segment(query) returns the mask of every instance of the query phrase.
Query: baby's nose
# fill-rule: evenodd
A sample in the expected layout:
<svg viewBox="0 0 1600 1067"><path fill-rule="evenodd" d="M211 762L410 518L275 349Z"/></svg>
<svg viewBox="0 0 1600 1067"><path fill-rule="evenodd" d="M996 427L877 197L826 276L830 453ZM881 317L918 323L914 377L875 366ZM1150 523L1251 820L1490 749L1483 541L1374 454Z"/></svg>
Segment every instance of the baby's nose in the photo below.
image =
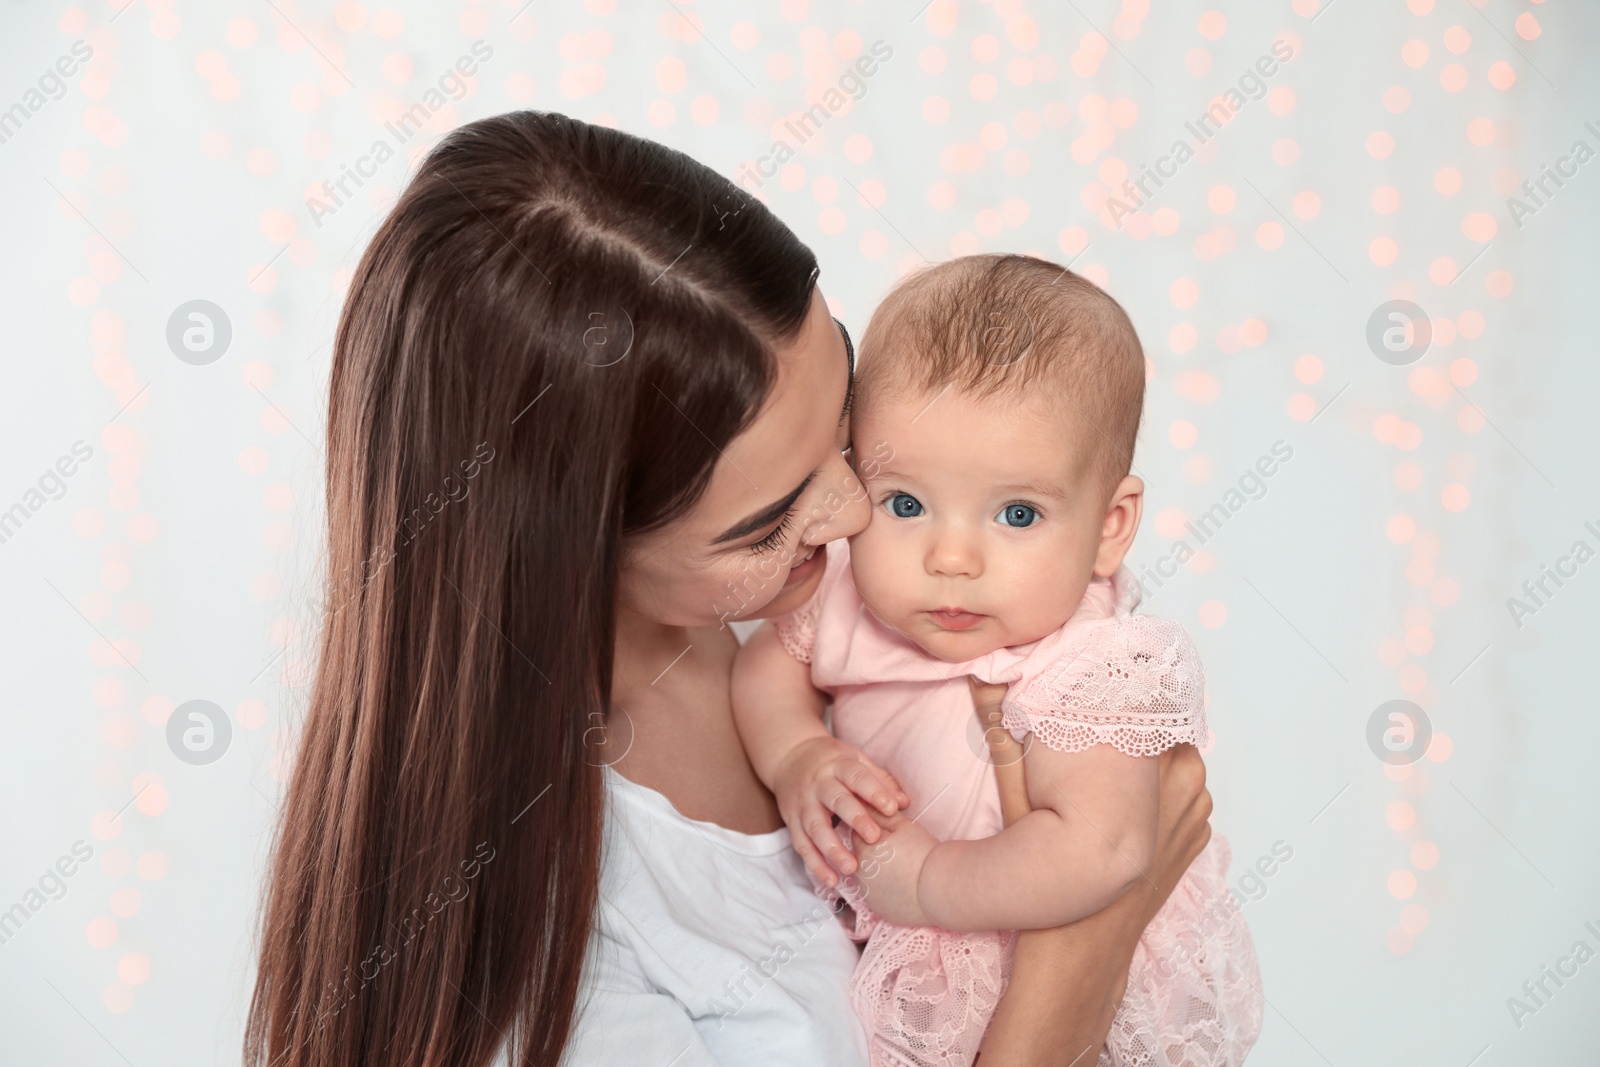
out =
<svg viewBox="0 0 1600 1067"><path fill-rule="evenodd" d="M983 569L982 551L975 533L959 526L940 527L936 532L927 554L925 566L931 575L943 577L960 577L975 578L981 576Z"/></svg>

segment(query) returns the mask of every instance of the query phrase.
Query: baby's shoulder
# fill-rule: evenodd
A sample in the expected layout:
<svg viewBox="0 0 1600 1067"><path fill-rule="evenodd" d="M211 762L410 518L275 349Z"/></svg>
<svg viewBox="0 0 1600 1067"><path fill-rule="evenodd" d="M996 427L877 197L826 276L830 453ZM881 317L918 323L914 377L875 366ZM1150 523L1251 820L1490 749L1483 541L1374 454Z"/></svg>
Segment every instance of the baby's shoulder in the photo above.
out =
<svg viewBox="0 0 1600 1067"><path fill-rule="evenodd" d="M1020 679L1008 689L1003 724L1015 733L1030 731L1050 748L1072 752L1097 743L1109 743L1130 755L1155 755L1174 742L1199 743L1204 737L1204 672L1197 652L1183 625L1164 617L1121 612L1104 617L1077 620L1058 634L1059 640L1043 651L1036 649L1037 659L1025 665Z"/></svg>
<svg viewBox="0 0 1600 1067"><path fill-rule="evenodd" d="M1102 674L1119 666L1162 665L1172 667L1191 662L1198 668L1199 655L1186 629L1178 621L1160 616L1121 611L1103 616L1076 616L1058 631L1036 645L1027 658L1023 671L1025 677L1051 676L1060 677L1072 674Z"/></svg>
<svg viewBox="0 0 1600 1067"><path fill-rule="evenodd" d="M837 629L836 625L825 624L824 619L838 619L842 613L846 618L852 614L856 597L854 586L847 578L849 567L848 541L841 539L817 547L814 552L825 555L822 561L823 573L812 595L803 603L789 612L773 619L780 641L790 653L803 662L813 662L820 631Z"/></svg>

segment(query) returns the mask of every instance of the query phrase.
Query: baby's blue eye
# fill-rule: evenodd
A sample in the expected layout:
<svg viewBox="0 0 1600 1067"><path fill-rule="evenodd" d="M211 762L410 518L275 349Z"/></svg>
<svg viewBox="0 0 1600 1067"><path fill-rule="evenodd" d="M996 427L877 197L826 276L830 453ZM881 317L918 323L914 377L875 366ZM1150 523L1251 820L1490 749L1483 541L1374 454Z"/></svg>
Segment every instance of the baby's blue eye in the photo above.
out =
<svg viewBox="0 0 1600 1067"><path fill-rule="evenodd" d="M887 502L890 512L898 517L908 518L921 515L924 509L918 500L909 494L897 493L890 498Z"/></svg>
<svg viewBox="0 0 1600 1067"><path fill-rule="evenodd" d="M1024 528L1030 526L1038 517L1035 509L1025 504L1012 504L1004 508L996 517L997 521L1014 528Z"/></svg>

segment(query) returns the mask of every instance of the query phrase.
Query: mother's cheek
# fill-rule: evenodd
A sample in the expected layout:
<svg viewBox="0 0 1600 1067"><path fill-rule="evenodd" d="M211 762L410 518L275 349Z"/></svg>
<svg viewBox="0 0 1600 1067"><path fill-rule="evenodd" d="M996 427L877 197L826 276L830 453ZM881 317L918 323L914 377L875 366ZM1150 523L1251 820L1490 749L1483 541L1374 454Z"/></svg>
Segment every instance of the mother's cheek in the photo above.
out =
<svg viewBox="0 0 1600 1067"><path fill-rule="evenodd" d="M781 575L788 570L789 561L783 553L776 553L756 560L748 567L762 583L779 580Z"/></svg>
<svg viewBox="0 0 1600 1067"><path fill-rule="evenodd" d="M757 605L753 601L742 618L751 620L777 617L798 608L811 598L821 581L824 571L824 567L818 566L810 576L793 586L780 586L783 579L781 574L766 585L764 592L769 593L776 587L777 591L767 602Z"/></svg>

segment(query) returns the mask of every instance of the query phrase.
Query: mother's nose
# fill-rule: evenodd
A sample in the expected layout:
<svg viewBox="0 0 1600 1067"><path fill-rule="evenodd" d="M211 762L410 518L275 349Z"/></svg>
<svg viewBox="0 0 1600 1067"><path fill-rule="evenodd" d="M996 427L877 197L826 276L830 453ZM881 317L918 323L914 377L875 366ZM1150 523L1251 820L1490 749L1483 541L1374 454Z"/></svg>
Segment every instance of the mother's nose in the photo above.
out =
<svg viewBox="0 0 1600 1067"><path fill-rule="evenodd" d="M871 512L865 487L842 454L835 454L821 472L815 483L820 495L808 511L808 523L801 536L805 542L814 545L859 533L867 526Z"/></svg>

